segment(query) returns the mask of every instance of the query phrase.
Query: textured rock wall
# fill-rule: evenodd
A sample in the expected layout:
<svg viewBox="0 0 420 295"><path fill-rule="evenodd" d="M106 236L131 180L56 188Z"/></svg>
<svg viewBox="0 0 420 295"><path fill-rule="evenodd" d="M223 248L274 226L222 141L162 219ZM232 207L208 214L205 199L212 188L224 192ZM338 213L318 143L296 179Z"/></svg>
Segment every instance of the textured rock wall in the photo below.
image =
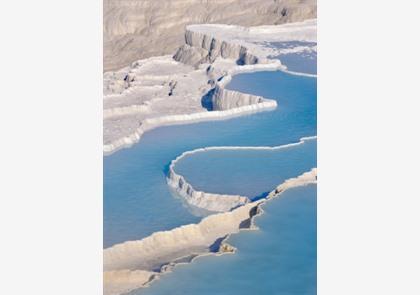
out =
<svg viewBox="0 0 420 295"><path fill-rule="evenodd" d="M175 50L184 44L184 38L185 26L190 24L211 23L220 23L250 26L276 24L299 21L311 18L316 18L316 0L174 0L104 0L104 71L119 69L138 59L167 54L173 54Z"/></svg>
<svg viewBox="0 0 420 295"><path fill-rule="evenodd" d="M192 31L187 28L185 34L185 44L176 51L174 58L177 61L196 66L201 63L213 63L217 57L235 59L239 65L251 64L255 64L259 62L259 58L253 54L249 53L247 48L238 44L235 44L231 42L224 41L202 33Z"/></svg>
<svg viewBox="0 0 420 295"><path fill-rule="evenodd" d="M104 250L104 271L122 270L126 269L151 271L162 264L167 263L181 257L185 257L194 253L208 252L211 245L219 238L239 231L241 222L250 218L250 213L251 209L259 204L259 202L253 202L245 205L233 211L224 213L214 214L202 219L201 223L181 226L169 231L155 232L150 236L138 241L128 241L121 244L118 244Z"/></svg>
<svg viewBox="0 0 420 295"><path fill-rule="evenodd" d="M214 94L212 98L212 104L213 110L227 110L240 107L262 103L270 100L266 100L262 97L253 95L225 89L218 86L216 86Z"/></svg>
<svg viewBox="0 0 420 295"><path fill-rule="evenodd" d="M232 209L243 205L250 202L247 197L238 195L216 194L202 191L196 191L193 187L183 176L176 173L174 167L178 161L187 156L195 153L204 152L209 149L204 148L186 152L181 155L171 162L169 169L168 184L191 206L213 212L226 212Z"/></svg>

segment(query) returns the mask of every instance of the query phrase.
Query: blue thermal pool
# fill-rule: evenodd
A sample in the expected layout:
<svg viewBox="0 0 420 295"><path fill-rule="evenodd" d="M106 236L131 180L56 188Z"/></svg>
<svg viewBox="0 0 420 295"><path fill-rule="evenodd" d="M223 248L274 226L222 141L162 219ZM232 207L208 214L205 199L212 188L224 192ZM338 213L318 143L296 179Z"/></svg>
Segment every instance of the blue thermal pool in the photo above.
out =
<svg viewBox="0 0 420 295"><path fill-rule="evenodd" d="M316 188L316 184L292 189L263 205L264 214L255 218L255 222L259 229L255 231L243 231L230 237L227 242L239 249L236 253L219 256L206 256L200 257L189 264L178 265L174 272L166 274L159 280L153 283L149 288L133 291L129 295L164 295L168 294L177 295L253 295L257 294L278 295L316 295L316 270L317 266L316 251L317 239Z"/></svg>
<svg viewBox="0 0 420 295"><path fill-rule="evenodd" d="M104 248L129 240L138 240L158 231L172 229L181 225L198 222L202 217L193 214L178 198L174 198L166 181L169 162L185 151L208 146L276 146L296 142L303 137L316 135L316 78L297 76L278 71L241 74L235 76L227 88L275 99L279 107L275 110L227 120L157 128L145 134L139 143L128 149L124 149L104 158ZM227 162L222 159L228 155L209 155L208 157L222 157L208 168L215 181L206 184L202 175L193 172L204 168L198 163L190 163L191 172L186 165L184 172L191 177L196 174L197 179L191 179L191 183L215 191L220 190L241 192L251 197L264 193L279 181L285 178L296 176L316 165L316 140L302 145L282 150L272 154L263 151L259 153L247 152L230 157ZM243 171L236 174L225 187L221 187L222 175L217 179L217 171L232 171L242 158L252 154L246 165L240 167ZM255 179L255 185L249 182L240 187L241 179ZM261 170L266 162L268 171Z"/></svg>

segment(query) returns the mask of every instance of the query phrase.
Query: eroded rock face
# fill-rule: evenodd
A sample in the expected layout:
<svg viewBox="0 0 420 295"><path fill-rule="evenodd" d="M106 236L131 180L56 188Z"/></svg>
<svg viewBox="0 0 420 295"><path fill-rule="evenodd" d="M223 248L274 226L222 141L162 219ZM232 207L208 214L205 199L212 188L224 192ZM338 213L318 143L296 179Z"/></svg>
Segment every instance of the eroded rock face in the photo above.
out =
<svg viewBox="0 0 420 295"><path fill-rule="evenodd" d="M230 90L227 90L223 88L215 87L215 92L212 98L212 102L213 110L227 110L244 106L257 104L264 102L264 98L262 97Z"/></svg>
<svg viewBox="0 0 420 295"><path fill-rule="evenodd" d="M184 38L185 26L190 24L211 23L238 24L237 25L249 26L279 24L287 22L294 22L312 18L316 18L316 0L185 0L104 0L104 71L119 69L138 59L167 54L173 54L175 50L184 44ZM197 61L204 57L194 51L194 57Z"/></svg>
<svg viewBox="0 0 420 295"><path fill-rule="evenodd" d="M185 34L185 44L178 49L173 57L177 61L191 65L196 66L202 63L212 63L219 57L232 59L236 61L238 65L255 64L259 62L258 57L248 52L247 48L238 44L219 39L207 34L196 32L187 28Z"/></svg>

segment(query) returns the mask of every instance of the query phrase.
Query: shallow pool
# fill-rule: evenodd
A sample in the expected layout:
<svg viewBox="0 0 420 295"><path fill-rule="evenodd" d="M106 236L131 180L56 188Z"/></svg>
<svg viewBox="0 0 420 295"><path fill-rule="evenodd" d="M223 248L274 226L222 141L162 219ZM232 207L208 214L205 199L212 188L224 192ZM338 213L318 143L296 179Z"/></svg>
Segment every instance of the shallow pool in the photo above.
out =
<svg viewBox="0 0 420 295"><path fill-rule="evenodd" d="M193 263L177 266L174 272L166 274L159 280L153 283L149 288L133 291L130 295L140 294L145 295L198 295L253 295L257 294L272 295L316 295L316 270L317 266L316 251L316 221L316 184L308 186L295 188L285 192L281 197L272 200L263 206L264 214L255 218L257 226L261 228L256 231L243 231L230 237L228 242L239 249L237 253L218 256L206 256L196 259Z"/></svg>
<svg viewBox="0 0 420 295"><path fill-rule="evenodd" d="M124 149L104 158L104 247L129 240L138 240L158 231L172 229L181 225L200 221L200 217L193 215L189 210L178 198L174 198L166 182L166 175L169 162L185 151L208 146L275 146L296 142L302 137L316 135L316 79L288 74L280 71L241 74L234 77L228 88L258 95L278 100L278 108L273 111L255 114L228 120L158 128L146 133L139 143L128 149ZM316 149L306 156L315 159ZM273 175L272 183L278 179L278 175ZM295 159L305 162L310 158ZM288 168L293 163L284 163ZM252 194L258 193L256 188Z"/></svg>
<svg viewBox="0 0 420 295"><path fill-rule="evenodd" d="M213 193L248 196L251 200L263 197L278 186L281 183L290 178L295 177L316 167L316 139L312 139L296 146L286 146L282 148L275 149L249 150L235 149L229 150L213 150L191 154L177 162L175 168L176 173L184 176L187 181L197 190Z"/></svg>

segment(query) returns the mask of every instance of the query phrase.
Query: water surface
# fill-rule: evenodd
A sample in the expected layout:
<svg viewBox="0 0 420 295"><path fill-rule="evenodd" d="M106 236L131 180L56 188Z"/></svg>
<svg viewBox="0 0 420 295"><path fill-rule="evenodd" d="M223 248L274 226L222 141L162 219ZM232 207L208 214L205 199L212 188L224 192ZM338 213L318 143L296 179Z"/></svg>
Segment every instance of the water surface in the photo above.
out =
<svg viewBox="0 0 420 295"><path fill-rule="evenodd" d="M176 163L175 172L183 176L196 190L220 194L241 195L249 197L252 200L263 197L286 180L310 170L316 166L316 139L307 140L301 145L287 147L279 149L255 150L212 150L189 155Z"/></svg>
<svg viewBox="0 0 420 295"><path fill-rule="evenodd" d="M254 295L258 294L271 295L316 295L316 220L316 184L287 190L281 197L272 200L263 206L264 214L255 218L256 223L260 230L254 231L243 231L230 237L228 242L239 249L237 253L218 256L207 256L196 259L193 263L177 266L174 272L166 274L148 288L134 291L129 295L198 295Z"/></svg>
<svg viewBox="0 0 420 295"><path fill-rule="evenodd" d="M270 56L270 58L279 59L284 66L285 64L288 70L294 72L310 74L315 75L317 74L317 51L313 48L318 44L315 42L289 41L285 42L272 42L267 44L267 46L282 50L285 52L275 56ZM288 52L287 54L287 49L292 49L296 47L308 47L298 52Z"/></svg>
<svg viewBox="0 0 420 295"><path fill-rule="evenodd" d="M302 137L316 135L316 79L288 74L280 71L242 74L235 76L227 88L275 99L278 103L278 108L270 112L265 112L227 120L157 128L145 134L139 143L128 149L124 149L104 158L104 247L130 240L138 240L158 231L172 229L181 225L198 222L201 218L192 214L187 207L178 199L173 197L165 179L169 162L185 151L208 146L275 146L296 142ZM314 146L310 157L314 158L316 151Z"/></svg>

